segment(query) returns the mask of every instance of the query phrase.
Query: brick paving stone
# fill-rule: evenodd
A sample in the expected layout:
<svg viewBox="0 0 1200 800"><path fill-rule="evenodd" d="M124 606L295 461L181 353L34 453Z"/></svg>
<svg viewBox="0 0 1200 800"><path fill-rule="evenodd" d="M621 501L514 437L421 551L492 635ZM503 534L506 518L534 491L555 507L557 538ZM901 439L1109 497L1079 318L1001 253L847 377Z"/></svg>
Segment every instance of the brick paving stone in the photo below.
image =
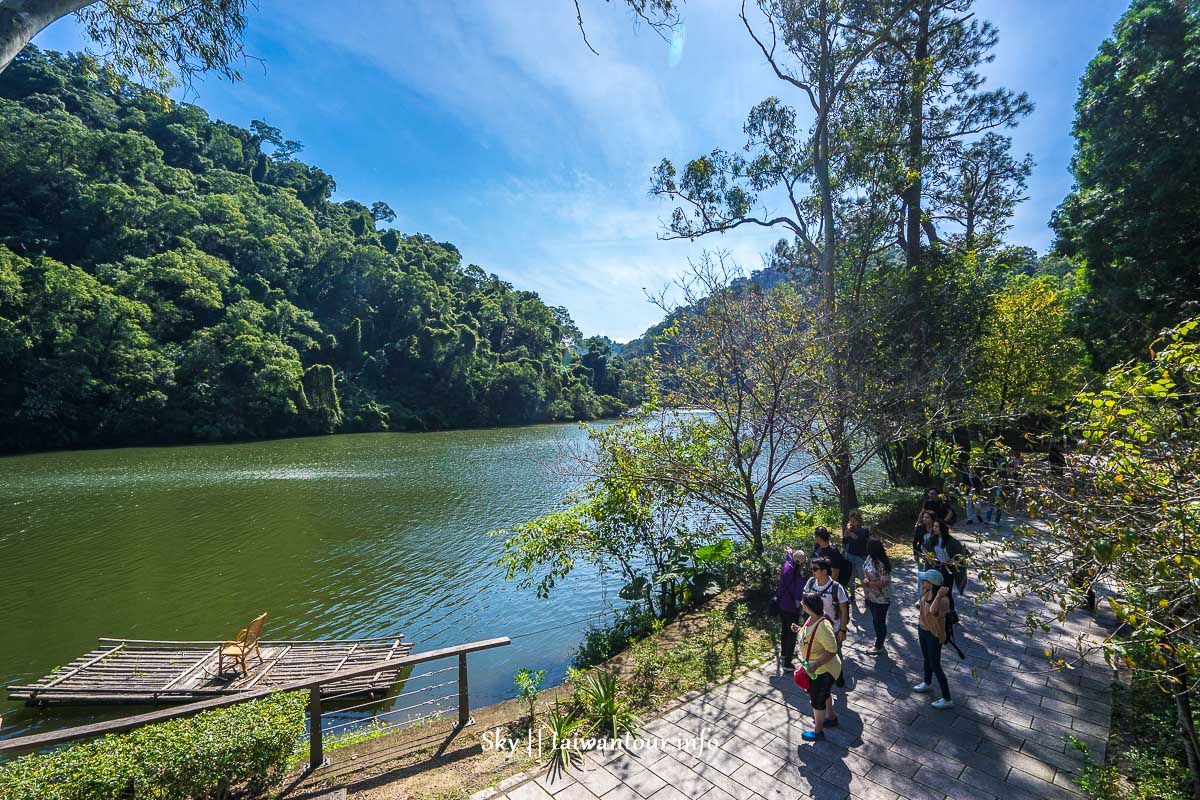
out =
<svg viewBox="0 0 1200 800"><path fill-rule="evenodd" d="M875 657L854 640L845 648L850 691L834 693L841 725L826 730L825 742L805 743L800 734L813 725L808 699L774 663L766 663L733 681L690 698L645 726L641 735L675 739L705 738L718 746L702 752L649 750L588 753L587 768L551 785L544 778L509 791L514 800L539 800L598 796L604 800L797 800L804 798L834 800L1080 800L1081 794L1070 780L1082 761L1077 753L1066 749L1062 737L1070 733L1089 743L1096 759L1103 755L1111 711L1111 677L1104 664L1084 663L1069 672L1047 672L1044 647L1067 649L1079 633L1099 637L1106 633L1090 616L1072 616L1065 625L1035 639L1024 633L1023 610L996 605L964 608L966 661L948 655L945 664L958 705L951 712L930 709L931 696L913 694L910 687L920 679L913 607L906 596L895 604L888 656Z"/></svg>
<svg viewBox="0 0 1200 800"><path fill-rule="evenodd" d="M935 770L941 772L951 778L957 778L966 766L964 762L945 752L946 747L940 743L934 751L902 740L890 744L890 748L921 767Z"/></svg>
<svg viewBox="0 0 1200 800"><path fill-rule="evenodd" d="M701 800L738 800L735 796L731 795L719 787L715 786L702 796Z"/></svg>
<svg viewBox="0 0 1200 800"><path fill-rule="evenodd" d="M1053 783L1053 777L1048 781L1031 775L1015 767L1006 778L1007 784L1021 787L1031 795L1046 800L1074 800L1075 794L1066 790L1060 786Z"/></svg>
<svg viewBox="0 0 1200 800"><path fill-rule="evenodd" d="M1056 769L1053 765L1019 752L1003 747L990 744L980 745L978 752L981 758L992 760L998 764L1020 770L1049 782L1053 780ZM1005 772L1005 776L1009 773Z"/></svg>
<svg viewBox="0 0 1200 800"><path fill-rule="evenodd" d="M893 771L884 766L876 765L865 776L872 781L898 793L907 800L944 800L944 794L938 790L930 788L915 781L911 778Z"/></svg>
<svg viewBox="0 0 1200 800"><path fill-rule="evenodd" d="M602 795L621 784L621 780L602 766L592 765L590 769L573 770L572 774L575 779L593 793L597 795Z"/></svg>
<svg viewBox="0 0 1200 800"><path fill-rule="evenodd" d="M774 780L801 792L801 796L815 800L848 800L849 790L829 782L805 769L792 765L788 765L775 774Z"/></svg>
<svg viewBox="0 0 1200 800"><path fill-rule="evenodd" d="M914 781L946 795L955 800L997 800L997 796L978 788L964 783L936 769L933 763L922 766L913 776Z"/></svg>
<svg viewBox="0 0 1200 800"><path fill-rule="evenodd" d="M547 790L537 783L532 780L507 791L506 796L511 800L550 800L551 795Z"/></svg>
<svg viewBox="0 0 1200 800"><path fill-rule="evenodd" d="M850 797L859 800L896 800L899 796L893 791L851 770L844 766L829 770L822 774L822 779L835 786L849 791Z"/></svg>
<svg viewBox="0 0 1200 800"><path fill-rule="evenodd" d="M757 794L732 778L729 774L725 774L706 761L701 761L686 753L678 753L672 755L713 785L714 788L718 788L739 800L756 800ZM739 767L744 766L744 762L740 762Z"/></svg>
<svg viewBox="0 0 1200 800"><path fill-rule="evenodd" d="M680 791L672 786L666 786L652 796L652 800L687 800L690 796Z"/></svg>
<svg viewBox="0 0 1200 800"><path fill-rule="evenodd" d="M639 797L649 797L666 785L666 781L646 768L641 768L625 774L617 774L621 781L619 788L623 787L631 790Z"/></svg>
<svg viewBox="0 0 1200 800"><path fill-rule="evenodd" d="M1018 784L1008 783L1004 780L995 776L981 771L972 766L968 766L960 777L962 782L976 789L993 794L1005 800L1047 800L1029 793Z"/></svg>
<svg viewBox="0 0 1200 800"><path fill-rule="evenodd" d="M796 800L796 793L793 787L779 780L773 775L762 771L750 764L745 764L730 776L733 780L767 800Z"/></svg>
<svg viewBox="0 0 1200 800"><path fill-rule="evenodd" d="M649 770L664 780L668 787L673 787L687 797L692 798L698 798L712 788L713 784L674 758L669 756L655 762L648 766Z"/></svg>
<svg viewBox="0 0 1200 800"><path fill-rule="evenodd" d="M557 770L553 771L542 771L535 780L537 784L551 794L555 794L562 789L575 783L575 781L569 770ZM509 794L513 794L510 789Z"/></svg>

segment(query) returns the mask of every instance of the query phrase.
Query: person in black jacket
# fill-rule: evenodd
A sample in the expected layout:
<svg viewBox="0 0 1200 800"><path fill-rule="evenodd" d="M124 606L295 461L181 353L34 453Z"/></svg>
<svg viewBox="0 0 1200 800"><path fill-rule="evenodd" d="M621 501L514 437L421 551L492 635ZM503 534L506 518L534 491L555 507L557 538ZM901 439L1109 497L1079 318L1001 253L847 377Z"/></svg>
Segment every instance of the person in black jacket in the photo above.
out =
<svg viewBox="0 0 1200 800"><path fill-rule="evenodd" d="M842 555L831 545L831 532L823 526L818 526L814 532L814 540L813 559L823 558L829 560L831 567L831 577L844 588L848 579Z"/></svg>
<svg viewBox="0 0 1200 800"><path fill-rule="evenodd" d="M965 546L950 533L949 526L942 522L936 524L937 532L926 537L923 543L923 559L928 568L937 569L944 577L944 585L952 590L957 587L961 596L967 578L965 561L967 553Z"/></svg>

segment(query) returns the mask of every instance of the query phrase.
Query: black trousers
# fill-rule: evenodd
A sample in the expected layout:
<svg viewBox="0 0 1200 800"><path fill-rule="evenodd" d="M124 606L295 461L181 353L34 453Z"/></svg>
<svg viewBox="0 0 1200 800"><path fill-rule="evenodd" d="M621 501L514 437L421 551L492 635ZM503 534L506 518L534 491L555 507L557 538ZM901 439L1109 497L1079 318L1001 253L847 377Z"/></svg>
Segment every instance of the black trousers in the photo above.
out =
<svg viewBox="0 0 1200 800"><path fill-rule="evenodd" d="M888 610L890 604L881 604L868 601L867 605L872 617L875 635L875 643L876 647L883 646L886 638L887 630L886 622Z"/></svg>
<svg viewBox="0 0 1200 800"><path fill-rule="evenodd" d="M794 663L796 646L798 635L791 630L791 624L800 622L800 614L781 611L780 616L782 628L781 633L781 662L785 664Z"/></svg>

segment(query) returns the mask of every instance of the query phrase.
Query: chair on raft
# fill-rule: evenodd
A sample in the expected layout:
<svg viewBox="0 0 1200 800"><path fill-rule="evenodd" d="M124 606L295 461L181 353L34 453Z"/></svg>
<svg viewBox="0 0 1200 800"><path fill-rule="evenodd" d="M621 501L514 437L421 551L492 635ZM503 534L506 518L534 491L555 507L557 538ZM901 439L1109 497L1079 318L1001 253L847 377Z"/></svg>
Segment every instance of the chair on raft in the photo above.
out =
<svg viewBox="0 0 1200 800"><path fill-rule="evenodd" d="M259 664L263 663L259 642L264 625L268 615L264 612L253 620L247 627L239 630L236 635L234 640L223 642L219 651L217 675L224 673L226 659L240 667L243 676L248 674L248 656L253 654L258 658Z"/></svg>

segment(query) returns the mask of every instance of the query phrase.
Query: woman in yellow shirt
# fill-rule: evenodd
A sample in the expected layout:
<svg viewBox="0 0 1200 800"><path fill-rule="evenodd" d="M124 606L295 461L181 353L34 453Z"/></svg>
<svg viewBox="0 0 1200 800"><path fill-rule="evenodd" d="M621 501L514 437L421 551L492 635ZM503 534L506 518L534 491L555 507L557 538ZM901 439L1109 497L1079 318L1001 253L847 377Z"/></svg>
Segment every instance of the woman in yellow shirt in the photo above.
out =
<svg viewBox="0 0 1200 800"><path fill-rule="evenodd" d="M808 616L802 625L792 624L792 630L799 634L799 650L804 656L801 660L801 667L811 677L808 692L814 713L814 730L803 732L802 737L805 741L817 741L825 739L823 731L825 726L834 727L838 726L838 718L833 709L831 688L843 669L837 649L837 641L832 623L825 614L823 599L818 592L808 592L803 595L801 609Z"/></svg>

